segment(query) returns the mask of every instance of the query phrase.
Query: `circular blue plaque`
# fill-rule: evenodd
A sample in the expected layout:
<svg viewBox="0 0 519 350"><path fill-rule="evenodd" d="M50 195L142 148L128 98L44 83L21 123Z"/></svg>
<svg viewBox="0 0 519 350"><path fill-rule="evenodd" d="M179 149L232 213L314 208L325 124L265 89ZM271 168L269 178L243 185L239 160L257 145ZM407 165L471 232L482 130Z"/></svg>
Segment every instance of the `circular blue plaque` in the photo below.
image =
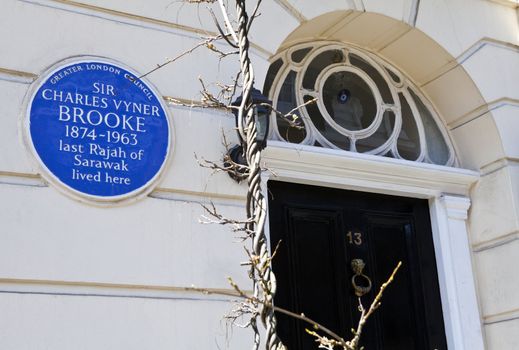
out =
<svg viewBox="0 0 519 350"><path fill-rule="evenodd" d="M27 134L32 149L50 181L63 186L81 197L101 201L118 201L145 192L158 177L165 165L170 150L171 130L167 113L161 97L150 85L129 69L104 58L93 57L67 61L54 67L41 77L28 102L27 117Z"/></svg>

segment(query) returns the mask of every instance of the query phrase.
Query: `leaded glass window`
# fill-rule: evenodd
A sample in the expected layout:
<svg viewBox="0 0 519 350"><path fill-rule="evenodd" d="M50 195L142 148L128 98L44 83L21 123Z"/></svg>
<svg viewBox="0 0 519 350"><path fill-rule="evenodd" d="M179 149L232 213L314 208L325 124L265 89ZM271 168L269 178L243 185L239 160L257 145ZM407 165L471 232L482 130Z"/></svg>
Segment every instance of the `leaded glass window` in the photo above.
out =
<svg viewBox="0 0 519 350"><path fill-rule="evenodd" d="M454 150L443 124L430 103L408 77L393 66L374 55L361 49L336 43L323 43L318 46L314 43L295 46L280 53L274 57L265 81L265 93L272 99L277 110L286 113L315 98L317 102L305 105L296 112L304 125L303 129L294 128L282 118L272 113L269 139L299 144L322 147L450 166L456 166Z"/></svg>

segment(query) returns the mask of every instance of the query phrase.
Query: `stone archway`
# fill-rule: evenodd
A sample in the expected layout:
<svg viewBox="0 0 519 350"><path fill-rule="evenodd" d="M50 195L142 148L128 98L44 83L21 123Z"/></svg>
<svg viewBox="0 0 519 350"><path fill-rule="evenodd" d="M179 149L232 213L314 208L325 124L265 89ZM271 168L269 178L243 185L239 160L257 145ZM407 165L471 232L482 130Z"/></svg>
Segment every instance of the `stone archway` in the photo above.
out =
<svg viewBox="0 0 519 350"><path fill-rule="evenodd" d="M316 40L333 40L356 45L379 55L409 75L434 105L454 141L461 167L479 172L481 176L469 192L472 203L468 221L468 237L474 276L478 283L478 295L482 319L470 322L483 322L489 350L516 345L519 340L505 329L516 323L519 300L514 292L519 284L519 280L506 278L513 274L512 267L518 262L510 255L519 240L518 208L517 210L519 173L516 169L519 156L519 147L513 132L519 127L516 116L519 105L518 79L519 75L517 36L517 15L515 11L484 2L473 13L474 19L467 20L464 27L461 13L447 8L438 8L436 12L422 13L422 25L417 27L415 21L400 21L390 9L379 9L378 13L359 11L352 7L319 15L309 20L305 18L282 39L278 39L277 53L296 44ZM501 18L503 30L499 31L495 23L483 23L474 35L466 35L456 43L451 36L468 28L468 23L483 18ZM457 33L436 29L442 23L442 15L453 16ZM505 298L501 301L496 295L495 285L500 284ZM309 14L303 5L300 13ZM437 17L440 24L432 24Z"/></svg>

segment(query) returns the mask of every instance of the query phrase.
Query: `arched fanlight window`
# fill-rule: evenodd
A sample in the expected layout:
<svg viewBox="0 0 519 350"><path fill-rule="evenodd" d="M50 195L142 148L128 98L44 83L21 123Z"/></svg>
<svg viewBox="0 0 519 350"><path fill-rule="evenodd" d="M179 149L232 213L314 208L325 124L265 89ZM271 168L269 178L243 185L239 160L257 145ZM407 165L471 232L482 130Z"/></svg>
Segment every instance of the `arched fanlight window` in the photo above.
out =
<svg viewBox="0 0 519 350"><path fill-rule="evenodd" d="M325 43L318 45L313 43L295 46L282 52L275 57L271 64L266 77L264 93L274 101L274 107L285 114L316 98L316 103L310 103L298 109L294 114L300 116L305 128L292 128L285 119L272 115L269 139L396 158L450 166L456 166L454 150L447 134L430 104L408 78L391 65L372 54L356 48L336 43Z"/></svg>

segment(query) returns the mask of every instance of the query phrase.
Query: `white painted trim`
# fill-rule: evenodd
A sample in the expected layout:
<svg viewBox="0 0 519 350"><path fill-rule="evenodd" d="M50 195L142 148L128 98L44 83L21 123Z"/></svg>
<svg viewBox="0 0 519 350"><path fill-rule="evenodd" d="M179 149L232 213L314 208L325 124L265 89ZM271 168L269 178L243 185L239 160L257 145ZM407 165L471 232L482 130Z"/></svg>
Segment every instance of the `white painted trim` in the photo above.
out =
<svg viewBox="0 0 519 350"><path fill-rule="evenodd" d="M428 116L420 112L412 92L428 111L433 122L441 133L441 137L448 149L449 157L443 164L449 166L457 165L454 146L441 118L432 105L409 78L393 66L376 55L353 45L332 41L323 40L316 42L308 42L295 45L278 53L270 61L274 62L281 58L284 62L275 75L268 97L273 101L275 107L279 109L281 91L286 87L286 81L289 74L295 72L295 106L305 105L305 96L317 98L316 104L320 115L324 120L326 127L340 135L338 140L350 145L349 151L357 151L356 143L375 134L384 120L384 113L391 110L395 120L390 134L383 143L365 153L381 155L392 154L395 158L404 159L399 153L399 136L403 125L404 117L400 99L407 101L419 136L419 154L413 161L418 162L433 163L427 144L432 141L426 138L426 132L424 122ZM323 101L323 92L325 84L330 76L339 72L347 72L356 75L369 87L376 105L376 112L370 125L360 130L351 130L339 124L329 112ZM296 112L301 118L305 128L305 138L298 143L302 145L313 145L317 142L324 147L338 150L346 148L335 144L333 138L325 135L327 132L316 125L314 119L307 108L300 108ZM336 63L329 63L319 71L313 86L305 86L304 81L311 66L315 59L324 53L333 50L342 52L343 57ZM382 77L393 101L384 101L379 87L369 75L350 61L350 54L358 56ZM279 140L286 140L280 133L277 117L273 113L270 118L271 128L268 139ZM311 49L300 62L293 62L292 55L295 51L301 49ZM388 72L396 73L401 82L396 83Z"/></svg>
<svg viewBox="0 0 519 350"><path fill-rule="evenodd" d="M447 340L449 349L462 350L484 350L484 345L481 316L479 310L474 276L472 267L471 256L466 220L468 216L467 212L470 206L470 198L450 195L444 195L430 199L430 209L440 288Z"/></svg>
<svg viewBox="0 0 519 350"><path fill-rule="evenodd" d="M471 185L479 179L479 174L473 171L462 169L365 154L275 141L268 141L268 146L263 153L264 166L272 172L269 178L274 179L323 186L422 198L438 197L443 193L447 193L467 196Z"/></svg>
<svg viewBox="0 0 519 350"><path fill-rule="evenodd" d="M479 178L479 174L473 171L350 152L271 141L263 152L263 164L269 171L263 172L262 181L264 193L267 197L267 180L276 180L337 188L429 199L433 236L448 349L453 350L484 350L481 319L478 306L472 266L466 221L470 201L468 197L470 188ZM268 226L265 233L269 235Z"/></svg>
<svg viewBox="0 0 519 350"><path fill-rule="evenodd" d="M447 211L447 215L449 219L460 220L466 221L468 217L468 210L471 204L469 199L467 197L443 195L439 198L445 207Z"/></svg>

